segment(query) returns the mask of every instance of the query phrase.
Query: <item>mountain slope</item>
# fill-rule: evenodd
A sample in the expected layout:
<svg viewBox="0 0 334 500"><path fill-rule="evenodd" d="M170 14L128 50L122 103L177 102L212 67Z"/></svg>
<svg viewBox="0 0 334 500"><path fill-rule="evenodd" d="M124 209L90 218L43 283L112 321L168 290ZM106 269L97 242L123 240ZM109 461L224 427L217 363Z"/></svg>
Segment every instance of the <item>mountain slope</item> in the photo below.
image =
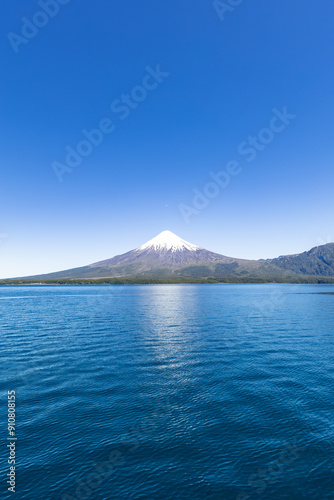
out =
<svg viewBox="0 0 334 500"><path fill-rule="evenodd" d="M32 277L41 279L66 278L83 278L114 277L137 276L166 276L187 267L207 266L211 269L216 264L229 264L234 263L235 259L223 256L206 250L183 240L169 231L164 231L156 237L139 247L124 254L83 267Z"/></svg>
<svg viewBox="0 0 334 500"><path fill-rule="evenodd" d="M334 276L334 243L328 243L328 244L312 248L311 250L299 254L279 257L270 261L272 263L279 268L292 271L297 274L307 275L328 276Z"/></svg>
<svg viewBox="0 0 334 500"><path fill-rule="evenodd" d="M169 231L163 231L159 235L139 247L124 254L120 255L82 267L26 278L37 280L118 278L116 279L153 279L168 280L173 279L180 280L219 280L254 281L259 280L283 282L288 281L298 281L302 277L315 276L334 277L334 243L317 247L298 255L282 256L276 259L255 261L229 257L212 252L185 241Z"/></svg>

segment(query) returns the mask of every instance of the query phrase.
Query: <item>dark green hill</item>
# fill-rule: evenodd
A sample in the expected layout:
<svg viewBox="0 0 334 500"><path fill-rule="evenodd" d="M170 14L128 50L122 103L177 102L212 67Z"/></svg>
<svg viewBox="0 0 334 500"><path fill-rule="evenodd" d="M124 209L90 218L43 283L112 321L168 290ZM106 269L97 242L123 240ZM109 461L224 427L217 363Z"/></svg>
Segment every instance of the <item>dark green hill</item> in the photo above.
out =
<svg viewBox="0 0 334 500"><path fill-rule="evenodd" d="M282 270L287 270L292 271L297 274L321 276L334 276L334 243L328 243L328 244L312 248L311 250L296 255L282 256L271 260L270 262Z"/></svg>

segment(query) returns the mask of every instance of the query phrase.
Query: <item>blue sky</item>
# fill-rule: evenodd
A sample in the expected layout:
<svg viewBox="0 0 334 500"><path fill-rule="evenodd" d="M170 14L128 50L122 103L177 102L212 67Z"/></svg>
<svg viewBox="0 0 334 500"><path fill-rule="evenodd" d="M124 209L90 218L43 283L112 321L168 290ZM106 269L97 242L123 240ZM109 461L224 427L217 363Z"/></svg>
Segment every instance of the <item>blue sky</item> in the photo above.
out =
<svg viewBox="0 0 334 500"><path fill-rule="evenodd" d="M0 21L1 51L1 162L0 277L19 276L59 270L91 263L135 248L166 228L189 241L222 254L245 258L266 258L303 251L319 244L334 241L333 190L334 33L332 27L334 8L332 0L283 0L279 2L245 1L225 12L221 2L219 14L211 1L203 2L191 0L160 2L152 0L93 3L85 0L16 1L5 0ZM203 201L200 209L193 204L194 192L202 194L212 180L209 172L223 172L230 161L239 163L240 173L231 176L226 186L211 187L214 196ZM294 115L280 132L271 130L274 111ZM66 146L86 154L71 171L66 159ZM249 163L250 155L240 153L254 137L257 142L256 157ZM82 134L97 128L102 122L108 132L93 136L94 145ZM54 161L66 167L66 172L55 174Z"/></svg>

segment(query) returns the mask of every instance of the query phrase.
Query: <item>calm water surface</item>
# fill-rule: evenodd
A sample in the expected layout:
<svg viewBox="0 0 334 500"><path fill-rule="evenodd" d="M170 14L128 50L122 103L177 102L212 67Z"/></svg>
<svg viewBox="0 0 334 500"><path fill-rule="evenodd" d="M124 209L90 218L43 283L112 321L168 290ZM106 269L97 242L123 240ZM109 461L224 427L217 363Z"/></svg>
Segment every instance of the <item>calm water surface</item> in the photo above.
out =
<svg viewBox="0 0 334 500"><path fill-rule="evenodd" d="M41 500L110 499L158 500L190 499L234 500L261 499L334 499L334 285L147 285L143 286L52 286L0 287L1 380L1 498ZM7 390L16 390L17 408L17 494L7 492L8 455L6 421Z"/></svg>

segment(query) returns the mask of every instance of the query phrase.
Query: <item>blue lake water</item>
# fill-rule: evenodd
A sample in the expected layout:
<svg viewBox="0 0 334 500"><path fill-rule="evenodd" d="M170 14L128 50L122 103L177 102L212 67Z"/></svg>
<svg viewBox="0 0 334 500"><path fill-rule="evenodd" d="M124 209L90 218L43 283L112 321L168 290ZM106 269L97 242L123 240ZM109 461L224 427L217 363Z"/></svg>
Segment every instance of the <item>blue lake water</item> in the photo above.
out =
<svg viewBox="0 0 334 500"><path fill-rule="evenodd" d="M187 499L237 500L258 499L334 499L334 285L149 285L143 286L46 286L0 287L1 397L1 498L41 500L106 499L163 500ZM16 390L16 495L7 492L7 393Z"/></svg>

